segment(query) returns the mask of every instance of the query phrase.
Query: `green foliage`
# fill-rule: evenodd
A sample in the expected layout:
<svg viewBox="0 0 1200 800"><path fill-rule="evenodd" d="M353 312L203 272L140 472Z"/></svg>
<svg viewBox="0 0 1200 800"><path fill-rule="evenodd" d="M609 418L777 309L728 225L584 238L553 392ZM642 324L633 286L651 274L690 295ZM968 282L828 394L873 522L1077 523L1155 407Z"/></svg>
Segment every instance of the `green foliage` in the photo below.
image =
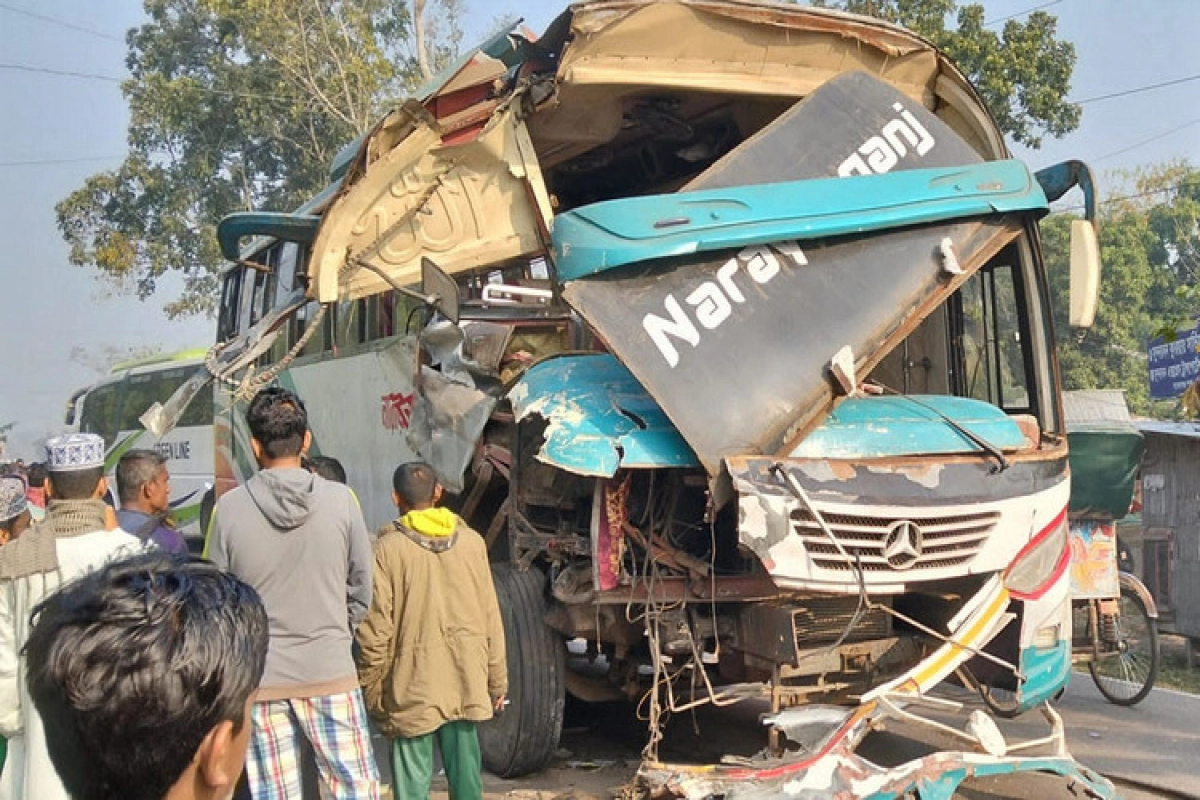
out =
<svg viewBox="0 0 1200 800"><path fill-rule="evenodd" d="M1069 240L1070 216L1057 214L1043 221L1041 228L1056 329L1059 333L1058 351L1065 389L1123 389L1132 412L1159 417L1178 416L1181 410L1175 401L1149 400L1146 343L1166 325L1188 327L1196 311L1196 260L1200 238L1200 171L1182 162L1141 171L1133 176L1134 190L1128 198L1113 200L1101 207L1100 236L1102 270L1101 299L1094 328L1078 335L1069 331L1067 320Z"/></svg>
<svg viewBox="0 0 1200 800"><path fill-rule="evenodd" d="M410 21L406 0L144 0L148 22L128 34L127 66L132 76L121 87L130 107L129 154L120 168L92 176L55 208L72 264L93 267L144 299L154 292L161 277L173 271L184 278L183 294L165 307L169 316L210 312L215 304L217 271L222 263L215 239L215 224L229 212L248 209L291 210L326 184L329 162L341 147L365 131L387 104L417 80L416 58L409 45ZM434 25L430 48L435 67L452 57L458 41L454 18ZM457 13L457 0L430 0L427 12Z"/></svg>
<svg viewBox="0 0 1200 800"><path fill-rule="evenodd" d="M976 87L1001 129L1015 141L1036 149L1047 134L1058 138L1078 128L1081 115L1079 106L1066 101L1075 62L1074 45L1056 39L1056 17L1036 10L1023 20L1008 19L999 33L984 27L984 6L973 3L960 6L954 0L823 0L814 5L828 5L898 23L921 34L947 53ZM947 19L955 18L958 27L947 28Z"/></svg>

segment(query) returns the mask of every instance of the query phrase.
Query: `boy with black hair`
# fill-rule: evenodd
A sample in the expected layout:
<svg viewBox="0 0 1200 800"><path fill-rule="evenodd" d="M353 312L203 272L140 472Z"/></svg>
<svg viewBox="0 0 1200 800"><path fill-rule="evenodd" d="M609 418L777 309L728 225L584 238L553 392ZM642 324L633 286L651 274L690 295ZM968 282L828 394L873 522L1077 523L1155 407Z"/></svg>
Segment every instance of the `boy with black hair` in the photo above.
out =
<svg viewBox="0 0 1200 800"><path fill-rule="evenodd" d="M267 617L255 590L210 563L181 554L152 551L110 564L53 594L34 610L34 623L27 644L29 693L44 722L49 756L70 795L77 800L219 800L229 797L243 768L250 729L250 700L262 677L267 649Z"/></svg>
<svg viewBox="0 0 1200 800"><path fill-rule="evenodd" d="M0 735L8 738L8 754L0 781L0 800L65 800L68 796L49 758L43 721L31 702L23 679L26 657L23 648L29 635L30 614L34 607L59 587L102 566L105 562L137 553L143 548L136 538L118 529L114 518L101 499L108 488L103 475L105 441L95 434L77 433L53 438L47 442L46 518L27 529L19 538L0 548Z"/></svg>
<svg viewBox="0 0 1200 800"><path fill-rule="evenodd" d="M393 768L397 798L426 798L432 780L434 740L442 753L451 796L456 800L478 800L482 797L481 760L476 725L503 707L507 686L504 632L484 540L451 511L436 506L442 491L432 466L422 463L402 464L393 475L393 499L402 516L379 531L375 549L374 591L370 610L358 631L359 671L369 712L383 732L393 736Z"/></svg>
<svg viewBox="0 0 1200 800"><path fill-rule="evenodd" d="M347 485L347 473L339 460L330 456L313 456L308 459L306 468L315 474L319 475L327 480Z"/></svg>
<svg viewBox="0 0 1200 800"><path fill-rule="evenodd" d="M246 776L254 798L300 798L299 736L311 741L326 796L376 800L381 788L352 655L353 630L365 613L371 597L371 542L359 506L346 486L321 479L301 467L301 457L311 443L305 407L297 395L274 386L256 394L246 411L252 448L261 469L243 485L223 495L215 505L208 546L211 561L253 586L262 598L270 620L270 640L264 677L253 710L253 728Z"/></svg>

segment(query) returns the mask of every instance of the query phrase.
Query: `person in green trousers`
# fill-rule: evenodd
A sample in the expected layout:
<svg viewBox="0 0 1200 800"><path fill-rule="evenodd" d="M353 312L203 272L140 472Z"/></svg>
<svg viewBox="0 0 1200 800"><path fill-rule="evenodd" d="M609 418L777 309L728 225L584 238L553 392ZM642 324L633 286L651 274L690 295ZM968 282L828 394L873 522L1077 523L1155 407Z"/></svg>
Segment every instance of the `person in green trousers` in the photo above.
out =
<svg viewBox="0 0 1200 800"><path fill-rule="evenodd" d="M357 632L359 677L368 711L382 732L393 737L395 796L404 800L427 799L433 772L435 745L440 750L453 800L477 800L482 797L481 760L476 725L503 708L507 682L503 626L483 538L448 509L436 507L442 490L430 465L416 462L399 466L393 476L393 498L401 517L379 531L375 545L372 603Z"/></svg>

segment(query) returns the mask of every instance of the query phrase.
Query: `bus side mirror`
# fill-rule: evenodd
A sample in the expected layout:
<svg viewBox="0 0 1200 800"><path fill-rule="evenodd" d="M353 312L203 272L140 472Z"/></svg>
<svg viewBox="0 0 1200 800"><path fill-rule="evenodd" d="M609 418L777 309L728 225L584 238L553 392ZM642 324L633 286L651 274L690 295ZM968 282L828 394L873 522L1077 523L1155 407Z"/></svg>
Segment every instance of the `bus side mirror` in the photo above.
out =
<svg viewBox="0 0 1200 800"><path fill-rule="evenodd" d="M1097 228L1097 201L1094 181L1090 168L1081 161L1069 160L1038 171L1035 176L1050 203L1056 201L1072 188L1079 186L1084 196L1084 218L1073 220L1071 224L1070 247L1069 301L1069 324L1076 328L1091 328L1098 305L1100 282L1100 261Z"/></svg>
<svg viewBox="0 0 1200 800"><path fill-rule="evenodd" d="M422 293L428 303L446 318L456 325L459 321L459 298L458 287L455 281L429 258L423 257L421 264Z"/></svg>
<svg viewBox="0 0 1200 800"><path fill-rule="evenodd" d="M1069 312L1069 324L1075 328L1087 329L1092 326L1098 305L1100 284L1100 263L1098 239L1094 223L1087 220L1077 219L1072 221L1070 235Z"/></svg>

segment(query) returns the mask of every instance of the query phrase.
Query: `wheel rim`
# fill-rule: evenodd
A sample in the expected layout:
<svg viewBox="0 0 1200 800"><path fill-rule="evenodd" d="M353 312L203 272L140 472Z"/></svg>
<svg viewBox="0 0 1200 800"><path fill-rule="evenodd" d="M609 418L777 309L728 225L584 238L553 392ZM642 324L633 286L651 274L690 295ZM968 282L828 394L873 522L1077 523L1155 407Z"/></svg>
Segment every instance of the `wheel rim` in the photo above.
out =
<svg viewBox="0 0 1200 800"><path fill-rule="evenodd" d="M1098 688L1110 701L1120 704L1132 704L1144 698L1152 686L1157 670L1157 631L1141 603L1124 592L1120 599L1120 613L1116 622L1117 638L1112 652L1104 653L1096 660L1089 663L1089 669Z"/></svg>

